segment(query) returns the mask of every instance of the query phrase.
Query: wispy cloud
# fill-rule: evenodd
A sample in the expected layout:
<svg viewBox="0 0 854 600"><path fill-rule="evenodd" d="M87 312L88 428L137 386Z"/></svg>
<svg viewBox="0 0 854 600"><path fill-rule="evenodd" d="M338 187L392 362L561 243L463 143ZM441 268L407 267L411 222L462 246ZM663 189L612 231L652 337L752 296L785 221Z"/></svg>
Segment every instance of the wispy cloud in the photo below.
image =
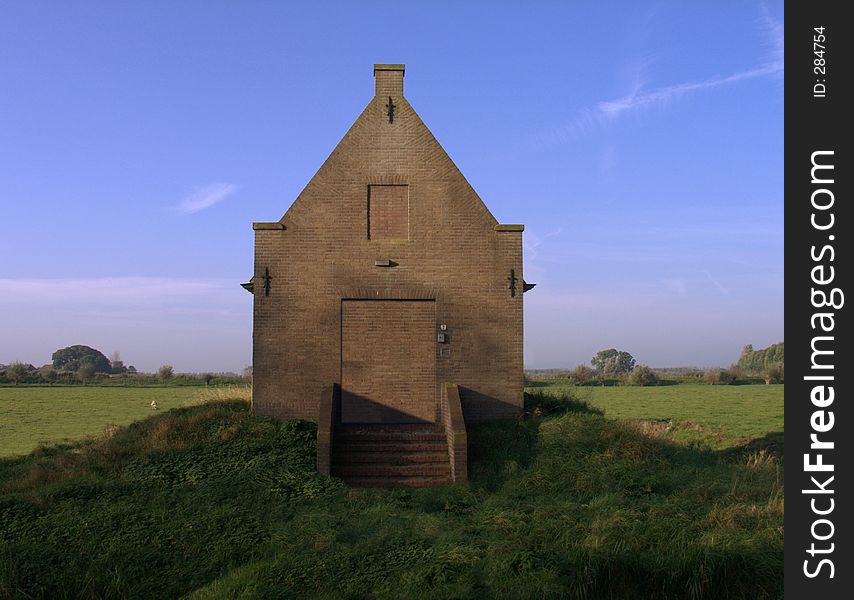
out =
<svg viewBox="0 0 854 600"><path fill-rule="evenodd" d="M595 107L595 113L602 118L609 121L613 120L626 113L664 106L675 100L693 92L713 89L739 82L775 74L782 71L782 65L771 63L753 69L722 77L715 77L700 81L683 83L660 88L646 92L635 92L617 100L601 102Z"/></svg>
<svg viewBox="0 0 854 600"><path fill-rule="evenodd" d="M724 295L728 295L731 290L721 285L718 280L713 277L708 270L705 270L704 273L710 282L717 288L720 293Z"/></svg>
<svg viewBox="0 0 854 600"><path fill-rule="evenodd" d="M528 254L529 258L533 259L537 257L539 252L540 247L549 238L560 235L563 230L560 226L557 229L549 232L541 236L532 231L526 232L523 243L525 250Z"/></svg>
<svg viewBox="0 0 854 600"><path fill-rule="evenodd" d="M702 80L680 83L644 91L639 66L631 91L624 96L613 100L601 101L592 106L582 108L571 120L559 127L536 136L534 140L536 145L557 145L570 142L611 125L622 117L657 108L663 108L685 96L759 78L780 75L783 71L783 25L772 17L766 6L761 6L762 13L758 23L764 43L768 50L764 61L755 68L726 75L710 77Z"/></svg>
<svg viewBox="0 0 854 600"><path fill-rule="evenodd" d="M175 210L183 214L191 214L199 212L212 206L222 201L239 188L234 184L217 182L197 188L174 207Z"/></svg>
<svg viewBox="0 0 854 600"><path fill-rule="evenodd" d="M783 24L774 18L770 13L766 5L762 4L760 6L761 13L758 25L765 38L765 45L767 49L766 64L777 66L782 70L784 62L784 28Z"/></svg>
<svg viewBox="0 0 854 600"><path fill-rule="evenodd" d="M225 295L234 296L241 294L235 281L214 279L195 279L152 277L106 277L102 278L86 278L0 279L0 306L16 304L37 305L81 305L96 306L113 305L131 307L158 305L183 301L198 302L199 298L206 297L210 299L221 298Z"/></svg>

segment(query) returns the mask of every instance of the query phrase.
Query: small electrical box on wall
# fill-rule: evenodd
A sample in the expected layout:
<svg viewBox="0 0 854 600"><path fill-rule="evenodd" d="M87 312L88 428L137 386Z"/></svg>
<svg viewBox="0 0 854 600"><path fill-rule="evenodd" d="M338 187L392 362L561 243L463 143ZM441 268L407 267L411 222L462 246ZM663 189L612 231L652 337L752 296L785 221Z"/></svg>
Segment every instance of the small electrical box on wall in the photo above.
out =
<svg viewBox="0 0 854 600"><path fill-rule="evenodd" d="M437 335L437 341L440 343L445 343L446 341L446 333L440 331Z"/></svg>

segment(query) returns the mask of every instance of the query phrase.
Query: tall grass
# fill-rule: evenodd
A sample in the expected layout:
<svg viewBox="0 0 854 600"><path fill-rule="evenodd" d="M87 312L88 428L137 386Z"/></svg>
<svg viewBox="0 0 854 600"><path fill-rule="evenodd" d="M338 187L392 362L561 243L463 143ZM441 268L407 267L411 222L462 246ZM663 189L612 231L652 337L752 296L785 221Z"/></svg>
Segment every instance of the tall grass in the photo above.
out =
<svg viewBox="0 0 854 600"><path fill-rule="evenodd" d="M245 400L209 403L168 411L81 443L42 449L24 458L0 461L0 597L71 598L172 598L189 594L193 598L551 598L774 599L782 597L782 472L778 455L766 449L713 450L700 443L680 444L630 422L609 420L573 398L528 397L525 420L497 422L470 428L470 483L423 490L358 490L313 470L314 425L298 421L283 423L251 415Z"/></svg>
<svg viewBox="0 0 854 600"><path fill-rule="evenodd" d="M245 402L250 405L252 400L251 385L242 384L240 385L229 385L210 387L206 387L198 391L192 402L193 405L207 404L212 402L239 401Z"/></svg>

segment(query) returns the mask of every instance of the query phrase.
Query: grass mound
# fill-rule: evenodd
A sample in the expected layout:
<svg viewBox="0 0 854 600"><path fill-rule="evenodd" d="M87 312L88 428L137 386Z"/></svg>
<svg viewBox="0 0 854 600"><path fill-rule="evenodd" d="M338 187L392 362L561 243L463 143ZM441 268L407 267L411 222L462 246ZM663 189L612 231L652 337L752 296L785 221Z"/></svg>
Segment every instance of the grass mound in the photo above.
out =
<svg viewBox="0 0 854 600"><path fill-rule="evenodd" d="M282 423L249 414L246 402L218 402L169 411L82 443L41 449L26 457L0 461L0 597L71 598L172 598L189 594L193 598L639 598L777 598L782 596L782 475L778 458L762 451L716 452L698 445L682 445L650 435L630 423L609 420L575 400L529 396L526 420L485 424L471 429L470 483L423 490L356 490L314 472L314 425L298 421Z"/></svg>

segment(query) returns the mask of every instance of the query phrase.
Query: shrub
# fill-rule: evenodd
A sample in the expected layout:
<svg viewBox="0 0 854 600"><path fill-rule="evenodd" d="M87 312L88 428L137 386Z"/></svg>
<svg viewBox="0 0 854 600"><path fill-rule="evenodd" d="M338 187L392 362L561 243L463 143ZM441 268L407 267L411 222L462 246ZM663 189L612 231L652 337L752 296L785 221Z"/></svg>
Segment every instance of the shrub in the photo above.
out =
<svg viewBox="0 0 854 600"><path fill-rule="evenodd" d="M95 366L90 362L84 362L77 371L77 378L84 384L89 381L94 377L96 370Z"/></svg>
<svg viewBox="0 0 854 600"><path fill-rule="evenodd" d="M770 367L764 370L763 374L763 378L766 384L778 383L782 382L784 378L783 373L783 364L778 364Z"/></svg>
<svg viewBox="0 0 854 600"><path fill-rule="evenodd" d="M174 375L174 368L170 365L162 365L158 371L158 377L163 381L171 380Z"/></svg>
<svg viewBox="0 0 854 600"><path fill-rule="evenodd" d="M16 385L19 383L27 380L29 375L29 366L21 362L14 362L6 369L6 377Z"/></svg>
<svg viewBox="0 0 854 600"><path fill-rule="evenodd" d="M591 368L583 364L579 364L571 374L571 379L574 384L581 386L586 385L592 381L595 375L595 371Z"/></svg>
<svg viewBox="0 0 854 600"><path fill-rule="evenodd" d="M738 378L738 374L735 369L730 369L726 370L722 369L708 369L704 375L704 380L709 384L734 384Z"/></svg>
<svg viewBox="0 0 854 600"><path fill-rule="evenodd" d="M651 386L659 384L659 379L656 373L648 365L637 365L632 371L628 378L631 385L644 386Z"/></svg>
<svg viewBox="0 0 854 600"><path fill-rule="evenodd" d="M50 385L52 385L58 380L59 376L56 370L52 367L45 367L40 372L40 377Z"/></svg>

